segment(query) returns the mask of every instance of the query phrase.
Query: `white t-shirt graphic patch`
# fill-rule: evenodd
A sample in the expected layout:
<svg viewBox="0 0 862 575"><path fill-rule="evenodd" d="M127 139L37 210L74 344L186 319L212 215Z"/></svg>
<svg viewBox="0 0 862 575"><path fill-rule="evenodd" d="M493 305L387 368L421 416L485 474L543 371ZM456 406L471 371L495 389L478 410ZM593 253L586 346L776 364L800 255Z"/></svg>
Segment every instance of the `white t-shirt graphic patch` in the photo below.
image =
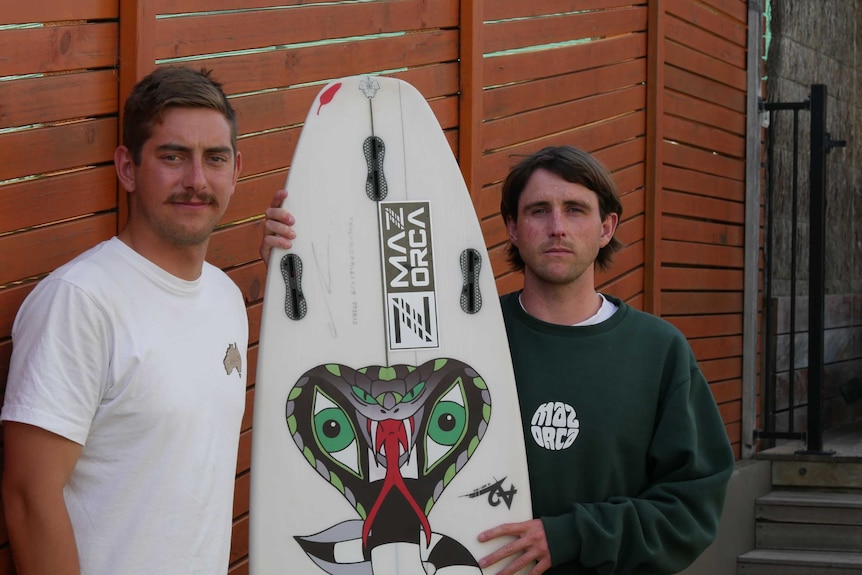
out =
<svg viewBox="0 0 862 575"><path fill-rule="evenodd" d="M574 442L579 432L579 422L577 418L575 409L570 405L560 402L548 402L539 406L532 416L530 429L532 437L538 445L548 450L557 451L569 448Z"/></svg>

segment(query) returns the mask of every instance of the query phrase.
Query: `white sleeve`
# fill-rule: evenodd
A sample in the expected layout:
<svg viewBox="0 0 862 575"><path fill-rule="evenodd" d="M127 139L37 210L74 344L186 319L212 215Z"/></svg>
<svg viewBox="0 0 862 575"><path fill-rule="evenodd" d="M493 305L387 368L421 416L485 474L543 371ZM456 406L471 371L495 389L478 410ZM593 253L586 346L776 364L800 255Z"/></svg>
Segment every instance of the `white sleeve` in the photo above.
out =
<svg viewBox="0 0 862 575"><path fill-rule="evenodd" d="M0 419L30 424L60 435L82 445L86 442L91 422L105 392L110 358L110 330L104 310L83 290L61 279L47 278L27 298L18 313L12 330L13 348L4 404Z"/></svg>

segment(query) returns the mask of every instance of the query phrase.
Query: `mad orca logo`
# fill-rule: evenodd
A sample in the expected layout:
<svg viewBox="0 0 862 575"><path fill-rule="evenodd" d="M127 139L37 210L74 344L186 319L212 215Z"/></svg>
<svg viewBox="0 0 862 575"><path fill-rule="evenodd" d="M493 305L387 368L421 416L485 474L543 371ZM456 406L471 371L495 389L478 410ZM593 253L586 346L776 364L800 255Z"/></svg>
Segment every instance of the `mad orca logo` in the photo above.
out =
<svg viewBox="0 0 862 575"><path fill-rule="evenodd" d="M430 202L379 202L380 216L380 233L384 276L388 339L389 349L433 348L438 346L436 314L436 302L431 234Z"/></svg>
<svg viewBox="0 0 862 575"><path fill-rule="evenodd" d="M579 422L577 418L575 409L570 405L560 402L547 402L537 408L532 417L530 430L533 438L540 447L554 451L567 449L573 444L579 432Z"/></svg>

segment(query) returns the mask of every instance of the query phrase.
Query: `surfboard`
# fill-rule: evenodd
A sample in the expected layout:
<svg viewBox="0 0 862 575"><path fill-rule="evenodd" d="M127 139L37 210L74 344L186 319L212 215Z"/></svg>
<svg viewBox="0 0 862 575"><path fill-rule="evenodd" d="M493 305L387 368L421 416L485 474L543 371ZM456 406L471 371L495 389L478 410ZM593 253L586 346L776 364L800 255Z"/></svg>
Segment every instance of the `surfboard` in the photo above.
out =
<svg viewBox="0 0 862 575"><path fill-rule="evenodd" d="M333 573L337 575L480 574L477 561L503 543L478 543L477 534L498 524L531 519L530 493L515 383L495 282L477 217L452 151L426 99L410 84L391 77L355 76L331 82L320 91L307 115L289 172L285 206L297 217L292 250L273 250L268 265L255 386L251 473L249 568L252 575ZM495 574L503 562L484 571Z"/></svg>

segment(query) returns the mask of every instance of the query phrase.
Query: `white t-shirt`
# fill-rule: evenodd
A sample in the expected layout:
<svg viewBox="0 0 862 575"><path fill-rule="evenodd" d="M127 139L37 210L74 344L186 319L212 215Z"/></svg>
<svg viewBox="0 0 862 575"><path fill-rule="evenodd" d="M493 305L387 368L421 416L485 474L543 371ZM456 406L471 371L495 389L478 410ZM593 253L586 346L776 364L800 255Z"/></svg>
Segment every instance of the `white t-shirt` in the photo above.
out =
<svg viewBox="0 0 862 575"><path fill-rule="evenodd" d="M242 296L235 284L221 271L206 263L199 279L189 282L171 275L114 238L91 249L43 280L23 303L13 326L13 352L1 419L36 425L84 446L64 493L77 542L83 575L224 574L228 566L237 447L245 400L248 323Z"/></svg>

